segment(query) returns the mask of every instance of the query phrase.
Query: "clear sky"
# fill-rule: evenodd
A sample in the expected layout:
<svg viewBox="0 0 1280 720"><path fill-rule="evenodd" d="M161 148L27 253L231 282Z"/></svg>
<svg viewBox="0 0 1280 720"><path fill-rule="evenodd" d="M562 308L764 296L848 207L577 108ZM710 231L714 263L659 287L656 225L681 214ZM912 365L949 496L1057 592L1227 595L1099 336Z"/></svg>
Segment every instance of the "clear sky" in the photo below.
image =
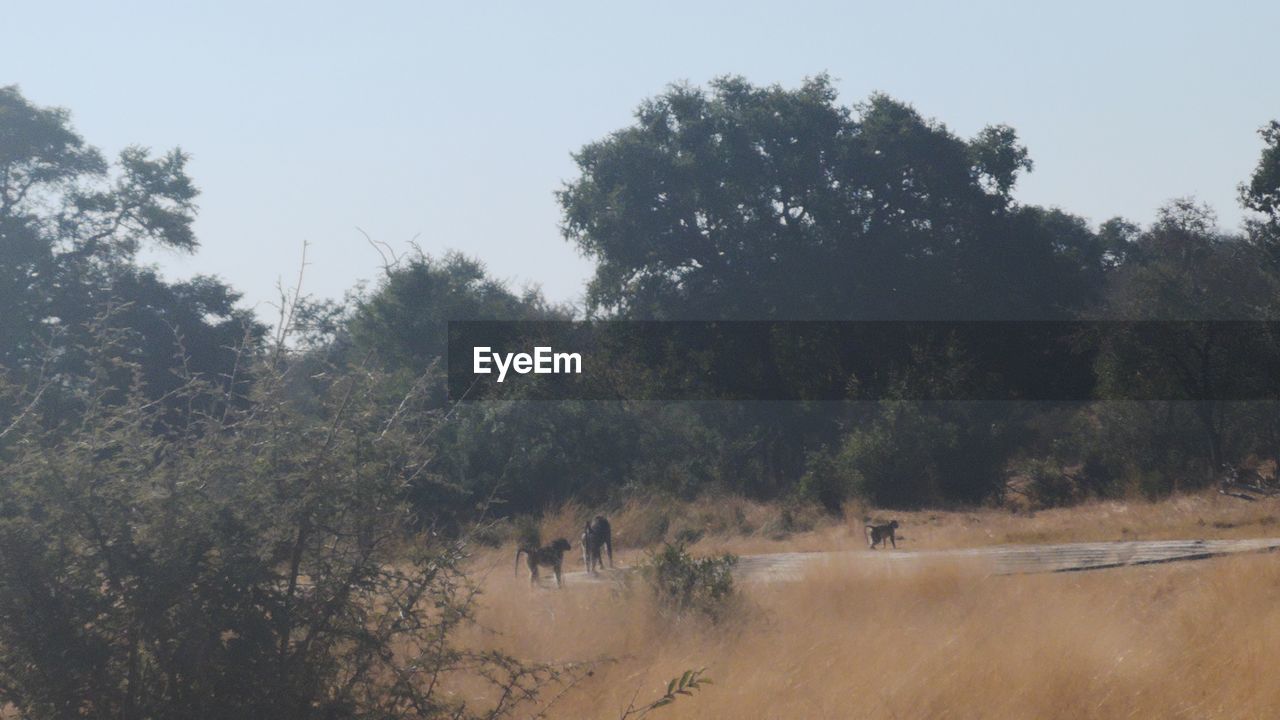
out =
<svg viewBox="0 0 1280 720"><path fill-rule="evenodd" d="M1280 115L1277 2L813 2L473 3L369 2L77 2L0 0L0 84L17 83L33 103L68 107L85 139L112 153L133 142L164 150L177 144L193 155L190 171L201 189L197 255L151 254L170 277L215 273L242 290L251 306L271 300L277 280L295 275L303 241L312 242L306 289L335 298L359 280L375 278L379 261L355 227L402 249L414 235L429 253L456 248L483 259L492 273L518 287L537 282L553 300L577 300L591 267L559 233L554 190L575 174L570 152L629 123L634 106L675 80L702 83L718 74L740 74L757 83L795 84L823 70L837 79L842 102L855 103L874 91L888 92L967 137L987 123L1005 122L1018 129L1037 166L1016 194L1022 202L1054 204L1098 222L1119 214L1144 223L1169 198L1191 194L1213 205L1227 228L1241 221L1235 186L1249 175L1262 146L1255 129Z"/></svg>

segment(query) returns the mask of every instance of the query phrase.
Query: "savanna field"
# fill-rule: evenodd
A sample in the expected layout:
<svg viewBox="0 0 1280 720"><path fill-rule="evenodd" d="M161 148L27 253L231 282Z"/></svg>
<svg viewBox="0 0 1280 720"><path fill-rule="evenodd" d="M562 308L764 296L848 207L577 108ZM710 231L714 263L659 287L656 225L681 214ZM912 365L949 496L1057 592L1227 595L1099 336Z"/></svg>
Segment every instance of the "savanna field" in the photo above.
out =
<svg viewBox="0 0 1280 720"><path fill-rule="evenodd" d="M465 642L551 663L580 663L577 683L549 708L551 717L612 718L662 695L670 678L703 666L714 683L653 712L653 716L675 718L960 718L1271 717L1280 703L1280 689L1265 671L1280 659L1274 640L1280 632L1280 562L1267 554L1079 573L991 576L979 565L961 562L881 563L870 555L852 554L810 569L799 582L740 584L734 605L719 622L661 613L640 586L570 581L565 589L529 588L526 574L513 578L509 554L492 550L475 559L484 580L477 623L467 631ZM895 514L904 524L900 549L920 550L997 544L1141 539L1266 537L1275 534L1276 508L1208 493L1156 502L1106 502L1027 515L1000 511ZM627 538L664 524L653 515L667 515L668 533L686 536L694 523L723 528L694 542L694 553L760 553L862 547L861 522L812 519L813 528L788 533L778 529L777 508L731 500L681 506L632 504L618 514L615 526L620 565L643 561L646 548L628 547ZM543 523L544 537L569 536L579 509L570 508ZM581 569L581 559L573 557L567 569Z"/></svg>
<svg viewBox="0 0 1280 720"><path fill-rule="evenodd" d="M72 28L81 11L17 12L12 26L58 33L7 33L31 79L0 77L0 720L463 720L1280 718L1280 163L1279 99L1247 71L1274 66L1268 7L1188 14L1160 6L1127 13L1070 9L1071 18L939 7L875 23L875 7L638 10L449 11L394 2L376 11L226 12L224 21L141 7ZM1062 64L1099 27L1127 53ZM585 555L611 533L607 569L591 573ZM55 74L57 51L94 64Z"/></svg>

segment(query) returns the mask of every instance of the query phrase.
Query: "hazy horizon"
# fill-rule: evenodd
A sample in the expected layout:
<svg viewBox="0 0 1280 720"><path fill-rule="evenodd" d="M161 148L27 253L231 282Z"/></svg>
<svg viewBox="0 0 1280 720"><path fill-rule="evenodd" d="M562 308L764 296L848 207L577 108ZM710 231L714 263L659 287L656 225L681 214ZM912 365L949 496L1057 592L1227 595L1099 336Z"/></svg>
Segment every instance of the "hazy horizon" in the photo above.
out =
<svg viewBox="0 0 1280 720"><path fill-rule="evenodd" d="M379 259L356 227L401 250L413 236L431 254L455 248L484 261L492 274L514 285L539 284L553 301L577 301L592 265L559 235L555 190L576 173L569 153L630 123L635 106L674 81L702 84L720 74L741 74L754 83L797 86L805 76L830 72L844 105L858 103L875 91L887 92L968 137L988 123L1008 123L1017 129L1037 166L1014 193L1021 203L1056 205L1096 223L1118 215L1146 223L1165 200L1190 195L1215 207L1223 228L1235 228L1242 218L1235 187L1250 174L1262 145L1255 129L1280 115L1280 89L1263 87L1270 30L1280 24L1280 6L1258 2L1226 8L1186 3L1146 3L1121 9L1095 2L1050 9L991 2L965 8L930 2L910 8L807 3L781 16L766 4L647 5L644 10L583 3L503 9L387 3L359 8L331 3L180 8L149 1L130 4L128 13L89 3L30 3L7 8L12 35L0 49L0 85L17 84L35 104L67 108L84 139L112 155L131 142L162 150L179 145L193 156L188 171L201 189L197 254L149 253L169 278L212 273L230 282L265 317L278 278L292 284L304 241L311 243L305 292L330 298L377 274Z"/></svg>

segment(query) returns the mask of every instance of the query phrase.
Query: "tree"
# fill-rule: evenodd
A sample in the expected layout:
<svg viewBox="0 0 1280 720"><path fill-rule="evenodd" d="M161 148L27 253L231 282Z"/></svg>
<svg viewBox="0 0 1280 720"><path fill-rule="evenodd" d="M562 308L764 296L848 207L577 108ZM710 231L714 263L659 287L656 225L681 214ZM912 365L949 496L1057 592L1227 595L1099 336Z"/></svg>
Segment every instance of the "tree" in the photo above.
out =
<svg viewBox="0 0 1280 720"><path fill-rule="evenodd" d="M547 302L536 288L530 288L520 295L513 293L503 282L489 277L480 261L453 251L436 259L417 250L389 267L377 288L357 300L348 327L354 347L361 352L375 351L386 366L419 372L445 355L448 340L447 325L448 321L568 319L568 311Z"/></svg>
<svg viewBox="0 0 1280 720"><path fill-rule="evenodd" d="M1265 145L1258 163L1249 181L1240 186L1241 202L1246 208L1263 214L1273 226L1280 223L1280 121L1272 121L1258 131Z"/></svg>
<svg viewBox="0 0 1280 720"><path fill-rule="evenodd" d="M192 229L197 191L185 171L187 156L178 149L154 158L143 147L126 147L112 166L73 130L66 110L34 107L13 86L0 88L0 305L0 366L29 380L39 375L81 376L86 358L76 350L88 344L88 326L107 320L133 339L119 348L138 359L151 397L160 397L177 387L172 371L180 365L211 378L230 375L235 355L228 349L262 330L247 312L234 308L240 296L215 278L203 277L168 284L152 270L135 265L136 253L144 243L190 252L198 246Z"/></svg>
<svg viewBox="0 0 1280 720"><path fill-rule="evenodd" d="M1082 306L1097 289L1101 245L1082 222L1060 213L1018 207L1009 197L1019 173L1032 166L1013 129L994 125L967 142L900 102L879 94L853 109L839 106L830 79L819 75L795 90L754 86L735 76L715 79L708 90L680 85L639 106L635 124L585 147L574 156L581 174L560 192L564 235L598 263L587 296L592 313L656 319L1059 318Z"/></svg>
<svg viewBox="0 0 1280 720"><path fill-rule="evenodd" d="M564 235L597 263L587 298L591 315L629 319L788 320L835 319L1049 319L1074 317L1101 295L1107 264L1106 246L1084 221L1061 211L1017 205L1011 198L1019 175L1033 166L1014 129L996 124L966 140L895 99L879 94L852 108L839 105L830 78L818 75L795 89L753 86L739 77L716 78L707 89L678 85L639 106L635 123L581 149L575 156L580 174L560 191ZM909 370L911 359L876 356L878 368L844 368L842 378L827 357L816 363L788 337L776 346L707 333L679 351L694 355L750 358L697 378L729 393L746 386L769 392L787 388L817 395ZM796 404L757 413L704 410L704 416L732 438L751 438L747 459L764 467L759 480L743 484L766 496L791 486L814 449L837 441L840 414L825 406ZM938 492L938 497L970 499L989 496L1001 479L996 475ZM936 424L963 423L962 418L935 417Z"/></svg>
<svg viewBox="0 0 1280 720"><path fill-rule="evenodd" d="M916 508L949 503L975 504L1002 498L1005 466L1011 442L1004 420L1008 419L1008 408L996 403L916 403L891 401L879 404L875 413L848 433L832 459L815 458L820 461L811 465L811 472L835 473L834 477L822 478L814 477L810 480L838 487L845 496L856 496L882 507Z"/></svg>
<svg viewBox="0 0 1280 720"><path fill-rule="evenodd" d="M1274 396L1279 345L1271 332L1244 332L1220 321L1269 319L1275 315L1280 278L1266 261L1264 250L1243 237L1220 232L1210 209L1184 198L1161 208L1157 222L1144 232L1133 236L1109 288L1102 314L1106 318L1155 322L1104 323L1096 369L1102 398L1148 397L1178 401L1191 411L1202 432L1204 469L1211 475L1225 462L1228 430L1225 399ZM1176 406L1153 406L1152 421L1170 424L1183 415Z"/></svg>

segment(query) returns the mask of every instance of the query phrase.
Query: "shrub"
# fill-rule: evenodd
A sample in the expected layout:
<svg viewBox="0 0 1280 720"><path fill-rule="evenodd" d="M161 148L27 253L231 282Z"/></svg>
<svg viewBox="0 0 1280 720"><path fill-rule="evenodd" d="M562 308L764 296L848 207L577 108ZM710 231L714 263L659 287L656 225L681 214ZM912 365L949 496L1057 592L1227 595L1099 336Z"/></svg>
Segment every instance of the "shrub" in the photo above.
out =
<svg viewBox="0 0 1280 720"><path fill-rule="evenodd" d="M1062 468L1048 460L1033 460L1024 463L1023 472L1027 478L1026 492L1033 505L1040 508L1067 506L1081 500L1081 489L1076 479L1064 472Z"/></svg>
<svg viewBox="0 0 1280 720"><path fill-rule="evenodd" d="M148 399L135 369L92 347L85 353L108 360L102 370L66 383L84 409L76 422L50 428L39 416L39 403L20 388L0 388L0 408L35 408L0 417L0 704L16 717L275 718L503 717L558 675L555 668L525 664L500 652L475 652L456 645L453 632L471 619L478 590L462 571L466 538L418 531L403 488L423 475L431 456L421 438L439 419L417 394L389 402L374 372L299 378L285 352L242 354L257 379L248 398L228 398L214 411L184 400L215 392L194 379L168 395L170 409ZM493 689L476 706L440 688L465 680ZM125 396L103 392L107 382L133 374L133 390ZM443 513L428 520L437 527L458 523Z"/></svg>
<svg viewBox="0 0 1280 720"><path fill-rule="evenodd" d="M732 572L738 561L736 556L726 554L715 557L693 558L682 543L664 545L659 551L651 553L646 563L641 566L641 574L656 600L660 611L675 616L698 614L719 621L736 593Z"/></svg>
<svg viewBox="0 0 1280 720"><path fill-rule="evenodd" d="M1008 429L1016 411L999 403L956 402L946 403L887 401L880 403L872 419L848 433L830 469L847 480L854 496L878 506L915 508L952 502L978 503L1001 499L1004 488L1004 468L1013 440Z"/></svg>
<svg viewBox="0 0 1280 720"><path fill-rule="evenodd" d="M539 548L542 544L540 527L537 517L530 515L517 517L513 524L515 539L518 547L525 548Z"/></svg>
<svg viewBox="0 0 1280 720"><path fill-rule="evenodd" d="M836 516L842 515L844 502L853 494L848 475L839 468L834 457L825 447L820 450L809 453L806 459L806 471L797 484L795 494L801 500L818 503L829 513Z"/></svg>

